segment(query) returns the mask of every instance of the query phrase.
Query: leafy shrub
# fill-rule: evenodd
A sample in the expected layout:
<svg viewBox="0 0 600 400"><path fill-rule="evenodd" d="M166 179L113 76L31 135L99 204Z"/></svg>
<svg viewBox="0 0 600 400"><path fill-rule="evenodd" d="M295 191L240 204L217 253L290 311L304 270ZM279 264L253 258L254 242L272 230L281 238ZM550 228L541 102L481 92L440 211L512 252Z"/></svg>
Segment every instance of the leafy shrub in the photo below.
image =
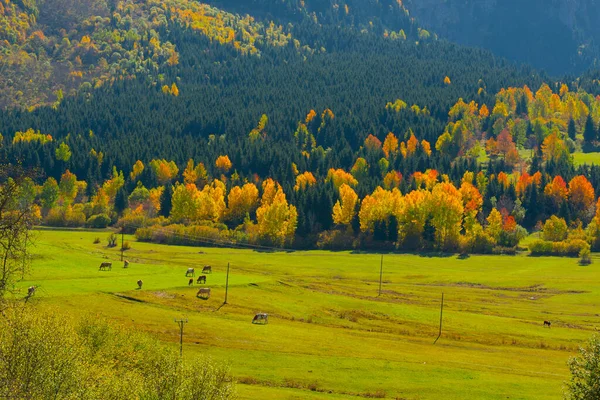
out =
<svg viewBox="0 0 600 400"><path fill-rule="evenodd" d="M234 243L249 243L250 239L249 235L241 231L232 231L227 229L225 225L221 224L214 224L209 222L204 225L196 225L188 226L176 224L165 226L155 225L150 227L140 228L135 231L136 238L141 241L173 245L197 246L200 245L207 246L220 245Z"/></svg>
<svg viewBox="0 0 600 400"><path fill-rule="evenodd" d="M553 215L552 217L545 222L543 227L542 234L543 239L547 241L558 242L562 241L566 239L568 234L568 229L566 221Z"/></svg>
<svg viewBox="0 0 600 400"><path fill-rule="evenodd" d="M589 248L584 248L579 252L580 262L581 265L587 265L591 264L592 260L591 259L591 252Z"/></svg>
<svg viewBox="0 0 600 400"><path fill-rule="evenodd" d="M318 234L317 245L318 249L339 250L351 249L353 244L354 238L352 234L347 231L333 230L325 231Z"/></svg>
<svg viewBox="0 0 600 400"><path fill-rule="evenodd" d="M472 236L461 236L459 239L459 252L462 254L491 254L495 246L496 242L492 236L488 233L484 231L481 231Z"/></svg>
<svg viewBox="0 0 600 400"><path fill-rule="evenodd" d="M98 214L90 217L87 221L87 226L94 228L104 228L108 227L111 222L111 221L110 217L106 214Z"/></svg>
<svg viewBox="0 0 600 400"><path fill-rule="evenodd" d="M46 225L57 227L81 227L85 225L86 221L86 217L81 205L78 205L74 207L70 206L53 208L48 213L44 221Z"/></svg>
<svg viewBox="0 0 600 400"><path fill-rule="evenodd" d="M498 241L498 245L505 247L516 247L522 239L523 240L528 234L526 229L519 225L517 225L516 228L511 231L506 231L504 230L500 232L500 236Z"/></svg>
<svg viewBox="0 0 600 400"><path fill-rule="evenodd" d="M228 368L208 360L191 360L187 363L181 361L177 350L166 346L142 333L125 331L95 318L87 318L77 324L57 312L38 312L32 309L13 308L6 311L0 323L0 399L47 399L51 398L70 399L175 399L179 400L206 399L229 399L235 397L235 385Z"/></svg>
<svg viewBox="0 0 600 400"><path fill-rule="evenodd" d="M117 237L118 236L114 233L112 233L108 236L107 240L108 244L106 245L109 247L116 247Z"/></svg>
<svg viewBox="0 0 600 400"><path fill-rule="evenodd" d="M129 250L131 249L131 245L130 245L129 241L125 241L123 244L122 249L124 251Z"/></svg>
<svg viewBox="0 0 600 400"><path fill-rule="evenodd" d="M559 242L555 242L539 240L534 241L528 246L532 256L533 255L537 256L544 255L565 256L578 257L582 251L586 249L589 250L590 246L586 241L578 239L568 240Z"/></svg>
<svg viewBox="0 0 600 400"><path fill-rule="evenodd" d="M95 244L99 244L101 241L99 237L97 237L95 238L93 243Z"/></svg>
<svg viewBox="0 0 600 400"><path fill-rule="evenodd" d="M588 342L585 347L580 348L578 355L569 359L569 367L571 374L570 381L566 383L567 389L565 396L566 399L575 400L600 399L600 385L596 384L600 381L600 336L596 333Z"/></svg>

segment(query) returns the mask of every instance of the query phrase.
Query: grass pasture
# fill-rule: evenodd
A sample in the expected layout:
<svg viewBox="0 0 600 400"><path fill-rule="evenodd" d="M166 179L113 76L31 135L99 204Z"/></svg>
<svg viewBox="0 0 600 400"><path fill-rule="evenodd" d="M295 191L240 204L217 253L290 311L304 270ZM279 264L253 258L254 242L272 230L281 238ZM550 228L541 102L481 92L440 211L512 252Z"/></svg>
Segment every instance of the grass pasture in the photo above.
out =
<svg viewBox="0 0 600 400"><path fill-rule="evenodd" d="M563 383L568 377L567 360L600 324L600 258L595 255L593 265L581 268L576 259L517 256L432 257L389 253L384 256L383 293L378 297L380 255L322 251L265 253L247 250L166 246L135 242L134 237L127 237L133 248L125 253L131 264L127 270L118 261L118 249L106 249L105 232L39 230L36 239L31 273L21 285L24 294L26 286L40 285L32 301L40 307L54 307L81 314L101 315L133 328L146 331L178 347L180 334L173 318L185 317L184 356L205 355L229 362L239 383L238 390L241 399L340 399L361 397L411 399L561 399ZM215 270L206 283L213 293L209 301L196 298L197 287L188 288L185 272L190 265L198 270L207 263ZM441 292L445 297L443 337L433 346L438 330ZM253 314L260 311L270 313L268 326L251 325ZM223 305L227 262L231 263L228 304ZM107 259L113 260L113 271L98 271L99 263ZM144 280L143 290L136 290L136 280ZM542 327L543 320L553 321L550 329ZM93 244L94 237L100 237L103 243Z"/></svg>

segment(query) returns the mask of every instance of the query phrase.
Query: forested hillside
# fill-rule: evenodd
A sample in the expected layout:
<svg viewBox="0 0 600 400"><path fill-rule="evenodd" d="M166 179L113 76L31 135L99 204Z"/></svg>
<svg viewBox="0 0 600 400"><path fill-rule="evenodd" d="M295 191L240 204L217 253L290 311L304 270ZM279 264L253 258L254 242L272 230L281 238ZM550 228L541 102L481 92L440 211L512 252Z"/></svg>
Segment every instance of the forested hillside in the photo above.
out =
<svg viewBox="0 0 600 400"><path fill-rule="evenodd" d="M496 248L514 248L527 230L538 229L548 218L557 218L565 233L558 238L579 241L555 252L577 254L586 246L597 246L599 216L594 211L600 184L600 169L573 163L572 152L596 151L599 143L600 101L597 76L592 73L573 81L555 81L531 68L515 65L486 51L455 45L422 28L399 1L327 3L312 1L214 1L211 5L185 0L152 1L8 2L3 3L2 105L0 114L1 158L41 171L24 195L39 205L39 221L48 225L99 226L114 224L137 232L144 241L163 235L210 237L214 241L305 247L391 247L489 252Z"/></svg>
<svg viewBox="0 0 600 400"><path fill-rule="evenodd" d="M592 67L597 67L600 56L600 3L593 0L417 0L404 0L404 5L420 23L447 39L458 43L486 48L501 56L518 61L528 63L556 75L581 72Z"/></svg>

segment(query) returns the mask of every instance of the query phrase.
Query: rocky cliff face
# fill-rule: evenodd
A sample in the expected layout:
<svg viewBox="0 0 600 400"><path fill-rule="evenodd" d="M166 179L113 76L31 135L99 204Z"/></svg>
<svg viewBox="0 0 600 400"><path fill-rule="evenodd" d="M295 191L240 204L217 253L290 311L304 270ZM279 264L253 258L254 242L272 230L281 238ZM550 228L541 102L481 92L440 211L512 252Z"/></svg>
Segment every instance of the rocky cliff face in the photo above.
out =
<svg viewBox="0 0 600 400"><path fill-rule="evenodd" d="M594 65L600 54L598 45L600 41L600 1L594 0L405 0L404 4L419 23L449 40L464 44L487 48L500 55L546 69L549 73L558 74L580 71Z"/></svg>

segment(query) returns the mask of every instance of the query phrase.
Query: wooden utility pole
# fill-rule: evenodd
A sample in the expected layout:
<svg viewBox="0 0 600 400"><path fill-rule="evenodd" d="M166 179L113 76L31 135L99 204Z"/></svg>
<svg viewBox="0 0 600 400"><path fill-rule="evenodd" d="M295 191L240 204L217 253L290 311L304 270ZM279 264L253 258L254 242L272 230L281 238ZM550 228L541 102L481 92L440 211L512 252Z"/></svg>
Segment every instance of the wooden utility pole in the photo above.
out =
<svg viewBox="0 0 600 400"><path fill-rule="evenodd" d="M224 304L227 304L228 294L228 286L229 274L230 268L230 264L229 262L227 267L226 282L226 286L225 297Z"/></svg>
<svg viewBox="0 0 600 400"><path fill-rule="evenodd" d="M443 315L444 299L444 293L442 292L441 306L440 315L439 331L439 335L438 336L434 342L435 345L441 336L442 332L442 319Z"/></svg>
<svg viewBox="0 0 600 400"><path fill-rule="evenodd" d="M184 324L188 323L188 320L186 319L175 319L175 322L178 323L178 324L180 328L180 357L182 357L182 346L183 340L182 342L183 334Z"/></svg>
<svg viewBox="0 0 600 400"><path fill-rule="evenodd" d="M122 243L121 250L121 261L125 260L124 259L124 227L122 227L121 230Z"/></svg>
<svg viewBox="0 0 600 400"><path fill-rule="evenodd" d="M380 277L379 288L379 292L378 296L381 296L382 288L382 282L383 264L383 254L381 255L380 272Z"/></svg>

